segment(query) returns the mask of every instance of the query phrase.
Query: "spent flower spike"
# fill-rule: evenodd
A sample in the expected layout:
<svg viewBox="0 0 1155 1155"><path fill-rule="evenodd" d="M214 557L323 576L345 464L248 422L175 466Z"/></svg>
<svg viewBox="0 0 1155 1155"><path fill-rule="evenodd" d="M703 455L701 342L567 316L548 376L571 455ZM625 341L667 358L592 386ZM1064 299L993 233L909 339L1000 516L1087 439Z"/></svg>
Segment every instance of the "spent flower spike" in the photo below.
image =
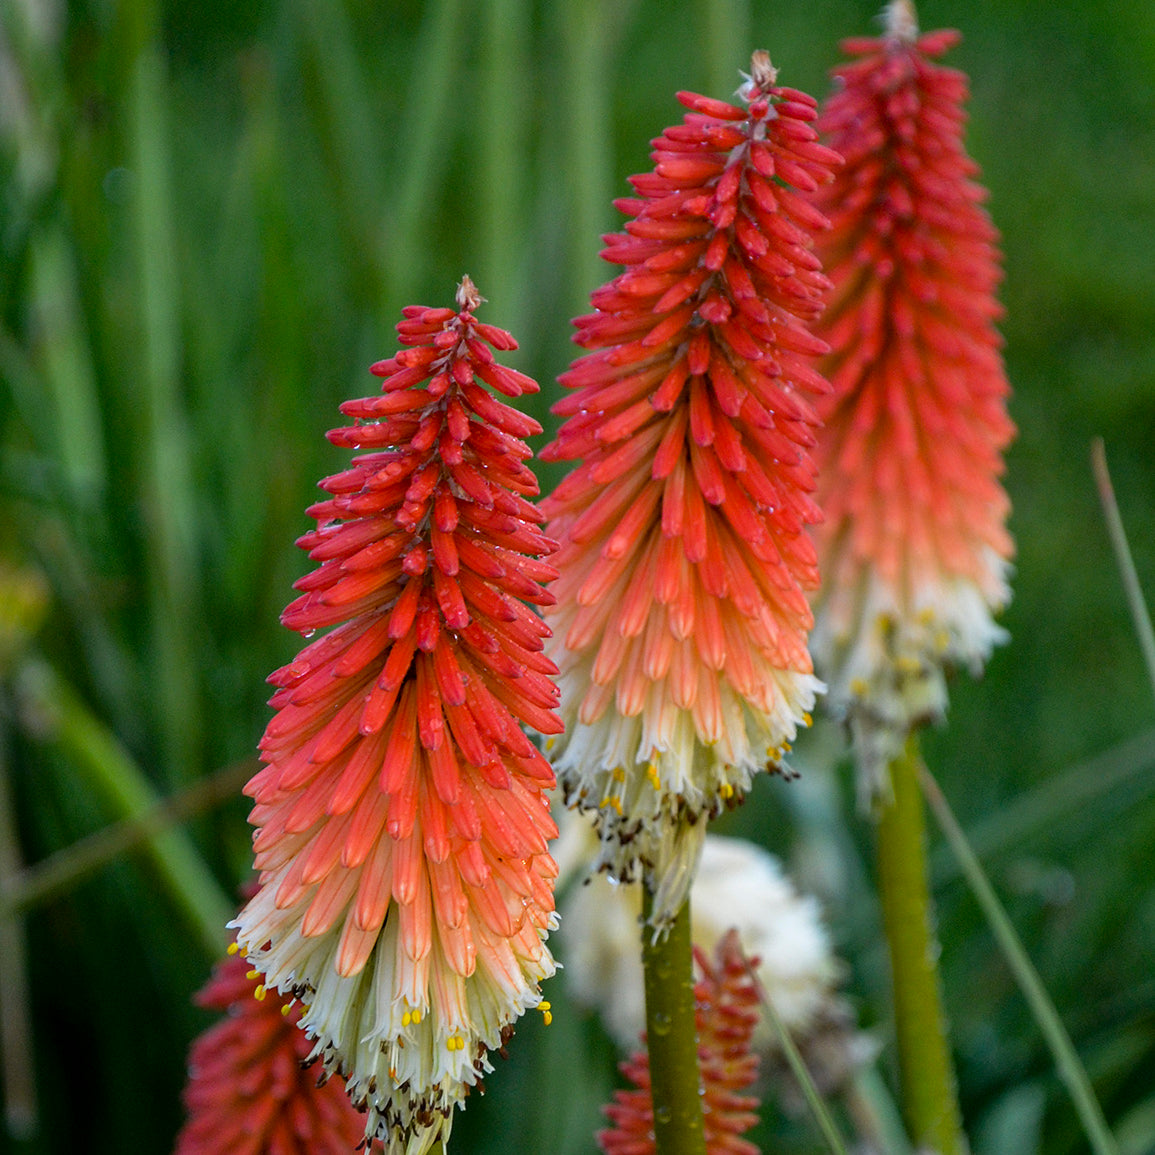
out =
<svg viewBox="0 0 1155 1155"><path fill-rule="evenodd" d="M687 894L709 817L741 799L759 769L777 770L820 690L805 643L812 618L804 591L817 585L815 553L804 527L818 519L811 457L816 417L809 398L829 387L810 363L827 348L808 331L829 286L812 251L811 231L827 225L809 199L840 158L817 142L815 100L778 84L767 54L759 51L740 94L745 107L685 92L677 97L691 112L654 142L655 170L631 179L636 196L615 202L629 218L624 234L609 236L602 256L626 270L591 296L595 312L577 320L576 342L589 350L560 379L573 392L554 407L566 420L542 459L581 462L545 502L549 533L559 539L557 605L545 612L556 634L549 651L558 661L566 732L550 751L569 805L597 813L601 840L600 866L622 880L645 871L654 894L652 923L660 930L675 916Z"/></svg>
<svg viewBox="0 0 1155 1155"><path fill-rule="evenodd" d="M320 483L329 496L308 511L320 524L298 542L320 566L296 584L301 593L281 619L304 636L334 626L272 677L274 715L260 744L265 767L248 784L260 889L236 920L239 944L270 987L295 995L309 1006L300 1020L326 1070L346 1075L353 1102L368 1110L366 1135L381 1137L389 1152L420 1155L448 1136L454 1107L489 1068L487 1052L505 1042L518 1015L541 1002L539 983L556 969L544 939L555 924L548 839L556 835L545 792L553 785L553 771L522 728L559 732L553 664L542 652L548 629L534 609L553 600L542 585L557 575L541 558L556 547L541 531L525 436L541 432L538 423L497 400L484 386L513 397L538 389L531 378L498 364L492 353L517 348L512 336L474 318L481 298L467 277L458 291L457 309L409 307L397 328L404 350L371 368L383 380L383 395L347 402L340 409L356 423L328 434L335 445L363 450L349 469Z"/></svg>
<svg viewBox="0 0 1155 1155"><path fill-rule="evenodd" d="M934 61L959 39L953 30L920 35L910 0L892 0L883 37L847 40L843 50L857 59L834 70L840 85L824 107L818 126L847 163L814 201L833 223L818 248L835 290L816 330L832 347L823 367L835 389L817 402L824 425L815 452L824 522L816 531L822 575L811 646L819 671L829 682L828 702L836 713L848 716L861 768L864 801L885 784L884 767L898 753L912 725L941 716L946 704L945 668L962 664L977 672L1004 633L993 617L1009 600L1008 498L999 481L1003 452L1015 432L1006 412L1007 386L995 322L1002 313L994 293L1001 277L997 234L981 204L986 197L962 142L966 76Z"/></svg>
<svg viewBox="0 0 1155 1155"><path fill-rule="evenodd" d="M728 931L736 929L743 951L760 959L756 974L784 1023L794 1037L803 1039L837 1001L836 987L844 967L835 955L815 897L799 893L776 859L760 846L747 841L708 833L690 894L691 934L695 946L709 953ZM584 885L571 888L562 903L560 935L564 951L566 984L578 1002L598 1009L609 1032L624 1049L632 1048L645 1022L643 975L637 947L641 895L637 886L620 886L598 875ZM768 1021L755 1034L754 1046L762 1052L777 1047L777 1036ZM579 815L568 815L558 823L564 828L572 821L585 822Z"/></svg>
<svg viewBox="0 0 1155 1155"><path fill-rule="evenodd" d="M758 1155L758 1147L741 1136L758 1122L756 1097L739 1094L754 1082L760 1061L750 1042L760 1019L760 996L755 975L757 959L746 959L736 930L731 930L718 941L711 958L697 947L694 953L699 977L694 990L706 1155ZM620 1066L637 1089L615 1091L614 1101L603 1109L614 1127L598 1134L599 1147L608 1155L653 1155L656 1151L648 1053L641 1050Z"/></svg>
<svg viewBox="0 0 1155 1155"><path fill-rule="evenodd" d="M194 1041L189 1058L189 1079L183 1096L189 1117L177 1138L174 1155L348 1155L361 1141L365 1121L351 1103L339 1079L319 1084L305 1063L312 1045L297 1025L302 1005L265 992L246 960L234 954L220 964L195 1001L201 1006L228 1014Z"/></svg>

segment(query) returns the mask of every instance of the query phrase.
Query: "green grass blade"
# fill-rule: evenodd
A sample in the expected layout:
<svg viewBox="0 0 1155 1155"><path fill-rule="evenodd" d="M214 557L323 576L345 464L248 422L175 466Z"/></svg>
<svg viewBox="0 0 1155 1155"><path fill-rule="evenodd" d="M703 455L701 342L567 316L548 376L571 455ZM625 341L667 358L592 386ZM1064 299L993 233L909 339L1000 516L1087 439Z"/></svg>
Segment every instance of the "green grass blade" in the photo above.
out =
<svg viewBox="0 0 1155 1155"><path fill-rule="evenodd" d="M699 0L699 18L703 33L706 68L706 92L719 99L730 99L741 80L739 72L748 68L752 51L756 47L770 47L773 60L773 45L755 45L750 42L750 12L747 0Z"/></svg>
<svg viewBox="0 0 1155 1155"><path fill-rule="evenodd" d="M920 774L922 791L955 855L1011 970L1027 1001L1054 1059L1059 1077L1067 1088L1095 1155L1119 1155L1117 1145L1107 1125L1085 1069L1049 996L1002 905L936 782L924 765Z"/></svg>
<svg viewBox="0 0 1155 1155"><path fill-rule="evenodd" d="M155 809L161 800L144 773L114 736L55 671L43 662L29 661L18 676L25 709L48 723L47 742L56 746L75 769L87 787L104 799L119 816L136 819ZM167 891L198 936L209 958L218 957L226 942L225 924L234 914L234 904L222 891L186 831L168 828L149 835L146 846L154 866Z"/></svg>
<svg viewBox="0 0 1155 1155"><path fill-rule="evenodd" d="M847 1155L847 1149L835 1123L802 1057L767 992L763 988L761 995L766 1014L776 1034L788 1063L803 1092L804 1097L830 1151L836 1155Z"/></svg>
<svg viewBox="0 0 1155 1155"><path fill-rule="evenodd" d="M1096 438L1092 444L1092 463L1111 542L1120 571L1147 672L1155 692L1155 632L1130 549L1107 466L1104 444L1101 438Z"/></svg>
<svg viewBox="0 0 1155 1155"><path fill-rule="evenodd" d="M189 452L186 414L180 401L180 306L170 178L164 68L157 48L150 42L141 47L133 66L129 91L132 167L137 179L134 200L136 287L142 349L141 388L122 400L137 418L143 455L141 484L149 565L150 620L153 632L153 674L165 743L165 770L171 784L186 784L195 774L202 722L197 694L195 632L200 630L198 552L196 546L195 492Z"/></svg>

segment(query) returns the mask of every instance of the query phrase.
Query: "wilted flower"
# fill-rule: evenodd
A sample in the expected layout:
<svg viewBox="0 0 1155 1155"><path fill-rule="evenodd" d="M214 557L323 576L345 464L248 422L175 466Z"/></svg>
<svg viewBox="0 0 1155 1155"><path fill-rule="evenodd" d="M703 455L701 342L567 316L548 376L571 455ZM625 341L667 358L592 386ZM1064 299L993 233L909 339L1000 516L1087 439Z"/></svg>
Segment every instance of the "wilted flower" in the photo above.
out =
<svg viewBox="0 0 1155 1155"><path fill-rule="evenodd" d="M199 1005L229 1014L194 1041L189 1058L189 1080L183 1095L189 1118L177 1139L174 1155L348 1155L362 1140L364 1120L351 1103L338 1079L317 1086L316 1074L305 1066L312 1045L297 1025L301 1005L290 1006L275 992L267 993L255 983L257 976L242 957L231 957L220 964L196 1000Z"/></svg>
<svg viewBox="0 0 1155 1155"><path fill-rule="evenodd" d="M731 932L718 941L712 960L702 950L695 949L695 962L700 976L695 986L695 1014L702 1085L702 1101L705 1143L708 1155L758 1155L758 1149L740 1136L757 1123L757 1098L738 1093L751 1085L757 1076L758 1058L751 1048L751 1038L759 1017L759 997L752 969L757 961L745 958L736 932ZM648 1053L642 1050L620 1066L624 1074L635 1084L636 1090L619 1090L604 1111L615 1127L598 1134L599 1147L609 1155L651 1155L656 1151Z"/></svg>
<svg viewBox="0 0 1155 1155"><path fill-rule="evenodd" d="M513 337L473 318L481 297L467 277L458 293L458 310L408 307L397 330L406 349L371 370L384 379L383 395L345 403L341 411L358 422L328 435L336 445L366 450L348 470L321 483L330 497L309 509L320 525L299 542L321 566L296 584L303 594L284 611L283 622L305 635L336 626L272 676L276 711L260 744L266 767L248 784L261 889L238 917L238 941L268 984L308 1004L301 1021L326 1069L347 1075L353 1101L369 1109L368 1129L396 1152L419 1155L448 1133L454 1106L488 1068L487 1050L502 1044L522 1010L540 1003L539 982L555 969L544 939L555 922L551 883L556 870L546 843L556 833L544 792L554 783L551 769L521 727L556 733L554 667L541 651L548 630L531 607L552 600L539 584L556 576L538 557L555 549L542 533L524 436L541 431L536 422L498 402L483 386L513 397L538 388L530 378L495 363L491 349L515 349Z"/></svg>
<svg viewBox="0 0 1155 1155"><path fill-rule="evenodd" d="M1003 452L1014 432L1005 407L1008 391L995 322L1001 311L994 292L1001 276L996 232L982 206L986 193L971 179L977 170L961 143L967 85L964 75L933 62L959 38L949 30L919 36L909 0L892 0L883 38L845 41L844 50L858 59L835 70L841 84L824 109L819 126L847 164L814 200L833 222L819 249L835 288L816 332L832 346L823 366L835 389L817 403L824 425L816 451L824 523L816 532L823 579L811 644L835 711L849 715L868 792L915 723L941 715L946 703L943 667L961 664L978 671L1003 632L992 617L1010 598L1007 580L1012 543L1004 527L1010 504L999 482Z"/></svg>
<svg viewBox="0 0 1155 1155"><path fill-rule="evenodd" d="M730 929L735 930L744 953L759 960L756 969L759 980L791 1034L802 1037L836 999L836 986L843 968L833 954L816 899L799 894L774 857L761 847L745 840L708 834L691 892L691 936L696 947L710 953ZM638 944L641 898L638 887L618 885L596 874L586 885L575 887L563 902L561 933L565 948L565 979L576 1000L599 1010L608 1029L622 1047L632 1047L644 1025L644 991ZM754 1042L759 1049L770 1049L777 1040L768 1022L761 1024Z"/></svg>
<svg viewBox="0 0 1155 1155"><path fill-rule="evenodd" d="M807 332L829 286L811 249L810 231L827 224L807 198L828 176L836 155L816 142L814 100L780 85L765 53L756 53L740 107L687 92L678 96L692 112L655 142L655 172L631 179L637 196L616 203L631 219L602 254L627 270L592 295L594 314L578 319L576 342L590 350L560 380L574 392L554 408L567 419L542 459L583 461L545 502L550 533L561 540L556 608L547 612L555 633L566 733L551 752L569 804L598 813L604 867L621 879L646 870L655 893L653 920L658 927L675 916L687 893L708 817L746 792L756 771L779 768L819 689L805 644L811 616L804 592L818 582L813 548L803 528L819 516L811 497L815 414L806 397L827 387L809 362L826 347Z"/></svg>

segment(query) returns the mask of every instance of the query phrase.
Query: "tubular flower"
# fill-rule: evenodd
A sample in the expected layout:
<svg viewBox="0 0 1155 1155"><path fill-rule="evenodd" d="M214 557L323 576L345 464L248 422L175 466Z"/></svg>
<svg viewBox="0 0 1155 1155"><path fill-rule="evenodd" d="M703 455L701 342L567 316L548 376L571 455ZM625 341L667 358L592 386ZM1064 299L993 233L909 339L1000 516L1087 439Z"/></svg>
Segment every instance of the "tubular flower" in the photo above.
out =
<svg viewBox="0 0 1155 1155"><path fill-rule="evenodd" d="M760 1062L751 1047L751 1039L760 1017L758 987L753 972L758 960L746 960L736 931L730 931L718 941L712 963L702 951L695 947L695 960L700 976L695 986L695 1008L701 1076L705 1142L708 1155L758 1155L758 1148L740 1136L757 1123L757 1098L738 1094L754 1082ZM622 1072L635 1084L636 1089L616 1091L605 1112L615 1128L598 1133L599 1146L608 1155L653 1155L655 1148L648 1054L643 1049L621 1065Z"/></svg>
<svg viewBox="0 0 1155 1155"><path fill-rule="evenodd" d="M950 30L919 36L908 0L892 0L883 38L845 41L843 50L858 58L835 71L842 85L825 106L819 126L848 163L815 201L833 222L819 249L835 287L817 332L832 346L824 367L835 389L817 405L825 424L816 449L824 523L816 533L824 583L817 600L812 648L835 712L848 713L868 791L916 722L942 715L946 702L944 666L963 664L977 672L1003 633L992 616L1009 601L1008 574L1012 543L1004 527L1010 503L999 481L1002 453L1015 432L1004 407L1008 393L995 322L1002 312L994 296L1001 274L996 232L981 204L986 194L971 178L978 172L961 143L967 85L964 75L933 62L959 38Z"/></svg>
<svg viewBox="0 0 1155 1155"><path fill-rule="evenodd" d="M480 297L466 277L454 309L407 308L398 329L404 350L371 368L384 379L382 396L346 402L341 408L356 424L328 434L335 445L367 450L348 470L320 483L330 496L309 510L320 525L299 542L321 566L301 580L282 621L305 636L335 626L272 676L275 713L260 744L266 766L248 783L260 890L240 914L238 942L268 984L309 1004L301 1022L326 1070L345 1074L354 1102L369 1109L367 1135L383 1138L389 1151L419 1155L448 1134L454 1106L489 1068L487 1050L503 1043L520 1012L541 1002L538 983L555 969L544 939L555 924L551 883L556 871L546 840L556 835L545 794L554 774L520 725L556 733L554 666L541 650L548 631L531 606L548 604L553 568L537 559L556 547L542 532L524 436L541 431L537 423L496 400L483 385L513 397L538 388L530 378L497 364L491 351L517 347L511 335L474 319Z"/></svg>
<svg viewBox="0 0 1155 1155"><path fill-rule="evenodd" d="M654 142L655 172L631 178L637 196L615 202L631 219L601 255L627 269L591 296L595 312L577 320L576 342L589 350L560 379L573 392L554 408L567 419L542 459L582 460L545 503L549 532L561 540L557 606L549 612L567 730L551 752L569 804L598 813L602 867L621 879L649 871L657 928L674 917L686 896L709 816L745 793L756 770L776 770L819 690L805 643L812 616L803 591L817 584L815 554L803 526L818 519L811 458L816 416L807 397L828 387L809 362L827 348L805 328L819 312L827 286L808 233L827 224L808 200L839 158L815 140L816 103L806 95L777 85L768 57L760 51L740 92L745 108L686 92L678 98L692 112Z"/></svg>
<svg viewBox="0 0 1155 1155"><path fill-rule="evenodd" d="M337 1080L318 1086L314 1075L302 1068L312 1046L296 1025L301 1009L255 983L257 975L243 958L232 957L219 964L209 982L196 998L197 1005L229 1013L227 1018L210 1028L194 1042L190 1055L190 1075L183 1097L190 1117L176 1140L175 1155L347 1155L361 1140L364 1122Z"/></svg>

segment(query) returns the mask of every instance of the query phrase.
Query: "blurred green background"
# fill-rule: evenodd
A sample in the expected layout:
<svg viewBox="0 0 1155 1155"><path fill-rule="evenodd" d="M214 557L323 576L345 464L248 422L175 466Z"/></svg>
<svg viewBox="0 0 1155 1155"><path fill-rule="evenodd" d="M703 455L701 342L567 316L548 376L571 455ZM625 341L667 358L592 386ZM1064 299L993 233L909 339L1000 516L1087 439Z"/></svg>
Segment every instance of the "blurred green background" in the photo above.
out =
<svg viewBox="0 0 1155 1155"><path fill-rule="evenodd" d="M165 1153L172 1148L189 1039L211 1020L189 1003L224 943L223 923L250 862L246 803L237 794L267 717L265 675L291 657L299 641L276 620L307 560L294 546L319 479L344 463L324 439L342 399L376 391L366 366L394 349L393 326L404 304L447 305L466 271L489 300L482 317L515 333L523 348L508 361L542 381L541 420L572 353L569 321L613 270L596 256L628 174L648 169L648 141L681 116L677 88L730 96L753 47L768 47L784 82L824 96L840 37L874 32L878 0L371 3L367 0L169 0L0 0L0 869L9 876L102 829L104 866L63 882L48 869L8 884L0 952L9 1060L3 1079L17 1132L36 1092L35 1133L0 1133L3 1152ZM949 726L926 739L927 757L988 866L1085 1060L1125 1153L1155 1151L1155 709L1088 467L1090 439L1102 435L1141 579L1155 595L1155 10L1148 0L925 0L922 27L958 26L966 38L947 60L972 77L969 135L1006 248L1006 352L1020 434L1007 460L1018 552L1011 636L981 682L956 681ZM969 892L936 842L938 918L964 1110L978 1155L1080 1152L1087 1148L1034 1026ZM799 748L802 783L764 782L728 829L761 840L822 895L860 1019L884 1044L878 1070L891 1080L886 979L870 876L870 833L854 815L849 774L826 769L838 735L820 733ZM616 1077L612 1044L553 982L554 1026L533 1015L454 1128L457 1152L585 1152ZM173 796L191 817L148 848L118 852L119 822ZM769 1102L757 1138L767 1151L822 1151L814 1128Z"/></svg>

